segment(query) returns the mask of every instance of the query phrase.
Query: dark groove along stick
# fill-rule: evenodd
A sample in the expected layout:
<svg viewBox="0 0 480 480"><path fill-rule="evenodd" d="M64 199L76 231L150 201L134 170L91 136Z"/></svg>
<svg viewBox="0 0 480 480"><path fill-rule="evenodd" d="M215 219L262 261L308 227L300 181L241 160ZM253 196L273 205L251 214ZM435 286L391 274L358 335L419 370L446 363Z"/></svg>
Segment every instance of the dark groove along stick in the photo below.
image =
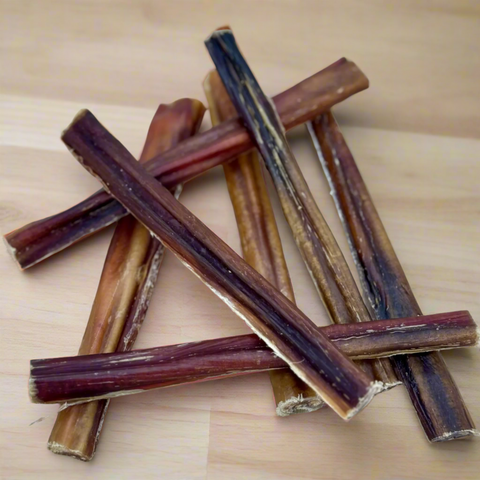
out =
<svg viewBox="0 0 480 480"><path fill-rule="evenodd" d="M91 312L79 351L79 355L128 351L132 348L144 320L165 251L164 247L144 226L131 216L126 216L118 222L112 238ZM101 401L83 405L72 406L59 412L48 442L48 448L55 453L74 457L84 461L90 461L94 456L108 407L108 401ZM141 163L196 133L204 116L205 108L200 101L190 99L181 99L169 105L160 105L151 123L140 159ZM177 198L181 190L179 185L175 192Z"/></svg>
<svg viewBox="0 0 480 480"><path fill-rule="evenodd" d="M104 187L173 252L189 268L260 336L274 352L282 358L298 376L314 389L316 393L344 419L349 419L368 404L381 387L374 382L328 340L302 312L268 282L171 195L167 190L138 164L131 155L96 119L89 111L82 111L63 134L62 139L80 163L103 183Z"/></svg>
<svg viewBox="0 0 480 480"><path fill-rule="evenodd" d="M101 229L117 221L127 214L124 208L106 192L101 190L80 203L60 213L31 223L8 234L4 238L7 248L21 269L25 269L34 265ZM145 165L150 174L156 176L166 188L173 188L201 174L207 170L253 148L253 144L241 121L235 118L189 139L150 160ZM368 88L368 79L353 62L343 58L273 98L285 128L290 129L313 118L354 94Z"/></svg>
<svg viewBox="0 0 480 480"><path fill-rule="evenodd" d="M283 211L313 281L334 323L344 323L363 322L371 320L349 268L337 243L317 206L285 137L283 127L273 106L263 92L237 47L233 34L230 30L220 30L214 32L205 42L225 87L233 103L255 141L271 176L282 206ZM387 388L400 384L388 359L371 362L362 362L361 366L371 377L380 380Z"/></svg>
<svg viewBox="0 0 480 480"><path fill-rule="evenodd" d="M282 245L257 152L253 150L224 165L224 172L238 227L242 247L243 259L256 270L291 301L295 303L294 293L284 255ZM269 375L276 405L276 413L280 416L286 416L291 414L314 411L326 405L314 392L292 372L286 369L269 371ZM211 71L205 80L203 86L207 98L212 124L216 125L236 116L236 112L216 71Z"/></svg>
<svg viewBox="0 0 480 480"><path fill-rule="evenodd" d="M110 398L139 393L153 389L201 382L265 371L283 371L288 366L268 348L257 336L252 334L119 353L57 358L31 361L30 386L29 391L31 399L34 403L89 402L101 398ZM419 317L375 321L364 323L333 325L319 328L335 345L352 358L371 358L440 349L473 346L478 345L478 329L468 312L463 311Z"/></svg>
<svg viewBox="0 0 480 480"><path fill-rule="evenodd" d="M413 316L422 314L407 279L352 155L331 112L328 112L314 120L308 127L321 163L330 186L337 210L343 224L366 298L374 319L385 319L404 316ZM393 358L393 364L398 375L406 387L428 440L435 443L479 434L476 429L461 395L440 353L423 354L399 356Z"/></svg>

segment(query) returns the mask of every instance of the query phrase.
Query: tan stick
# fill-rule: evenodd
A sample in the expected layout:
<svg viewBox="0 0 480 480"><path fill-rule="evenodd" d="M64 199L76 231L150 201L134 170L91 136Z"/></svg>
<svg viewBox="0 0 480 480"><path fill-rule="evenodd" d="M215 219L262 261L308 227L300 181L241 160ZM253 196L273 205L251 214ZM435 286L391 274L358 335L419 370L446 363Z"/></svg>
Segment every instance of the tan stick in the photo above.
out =
<svg viewBox="0 0 480 480"><path fill-rule="evenodd" d="M260 164L257 151L253 150L224 165L224 172L238 227L242 248L243 256L246 262L254 268L291 301L295 303L294 293L284 256L281 242ZM289 370L271 370L269 374L276 405L276 411L279 416L287 416L291 414L314 411L325 405L314 391ZM208 103L213 126L235 117L236 113L221 82L216 71L212 71L205 80L203 85Z"/></svg>

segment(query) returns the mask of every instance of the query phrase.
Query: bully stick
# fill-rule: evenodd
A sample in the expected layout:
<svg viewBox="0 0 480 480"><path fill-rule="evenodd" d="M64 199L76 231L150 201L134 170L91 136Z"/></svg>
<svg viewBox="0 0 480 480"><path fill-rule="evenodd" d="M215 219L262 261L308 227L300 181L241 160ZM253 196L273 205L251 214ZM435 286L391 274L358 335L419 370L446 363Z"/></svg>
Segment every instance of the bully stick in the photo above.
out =
<svg viewBox="0 0 480 480"><path fill-rule="evenodd" d="M302 312L252 268L180 203L141 166L136 163L131 155L98 121L89 111L81 111L63 134L62 139L80 163L103 183L104 187L173 252L179 259L223 300L283 359L297 375L314 389L316 393L344 419L349 419L367 405L379 389L378 383L374 382L328 340Z"/></svg>
<svg viewBox="0 0 480 480"><path fill-rule="evenodd" d="M255 141L269 171L278 194L284 213L312 279L334 323L347 323L369 321L371 320L348 266L337 243L317 206L286 140L283 127L273 105L264 94L240 52L231 31L227 29L214 32L206 42L207 47L231 99ZM362 362L362 368L372 377L382 382L388 388L399 383L388 358L371 362Z"/></svg>
<svg viewBox="0 0 480 480"><path fill-rule="evenodd" d="M127 351L131 349L143 322L164 253L164 246L141 224L130 215L120 220L116 227L107 255L92 310L79 351L79 355ZM86 405L78 405L62 410L58 415L48 442L48 447L52 452L74 457L86 461L93 459L108 406L108 401L104 400ZM170 105L160 105L151 123L143 151L139 162L144 163L158 153L164 151L188 137L194 135L200 126L205 110L204 106L198 100L182 99ZM181 186L174 193L180 194Z"/></svg>
<svg viewBox="0 0 480 480"><path fill-rule="evenodd" d="M336 207L343 224L360 278L373 318L386 319L404 316L422 315L420 309L353 157L330 111L314 120L308 127L333 194ZM428 354L399 356L393 359L395 371L406 387L429 442L435 442L450 440L478 434L460 393L440 353Z"/></svg>
<svg viewBox="0 0 480 480"><path fill-rule="evenodd" d="M99 191L84 201L63 212L29 224L12 232L5 236L5 243L12 256L23 270L36 264L125 216L127 211L104 191ZM209 169L253 148L253 144L241 121L235 118L183 142L170 150L151 159L145 166L151 174L155 176L168 188L172 188L197 176ZM314 118L321 113L354 94L368 88L368 80L355 64L343 58L293 87L273 98L285 128L289 129Z"/></svg>
<svg viewBox="0 0 480 480"><path fill-rule="evenodd" d="M152 389L206 381L274 369L284 369L288 366L278 357L254 334L177 345L138 350L125 353L118 353L36 360L31 361L30 386L29 391L32 402L39 403L82 402L133 394ZM352 358L369 358L440 349L474 346L478 345L478 328L468 312L462 311L419 317L375 321L364 323L333 325L319 328L335 345Z"/></svg>
<svg viewBox="0 0 480 480"><path fill-rule="evenodd" d="M256 270L291 301L295 303L294 293L285 259L281 242L263 174L256 149L252 150L232 161L223 165L226 180L236 219L245 261ZM325 405L314 391L303 382L291 371L285 369L269 371L276 407L276 411L279 417L297 413L314 411ZM204 82L204 90L207 98L212 124L216 125L231 118L235 118L236 113L216 71L211 71Z"/></svg>

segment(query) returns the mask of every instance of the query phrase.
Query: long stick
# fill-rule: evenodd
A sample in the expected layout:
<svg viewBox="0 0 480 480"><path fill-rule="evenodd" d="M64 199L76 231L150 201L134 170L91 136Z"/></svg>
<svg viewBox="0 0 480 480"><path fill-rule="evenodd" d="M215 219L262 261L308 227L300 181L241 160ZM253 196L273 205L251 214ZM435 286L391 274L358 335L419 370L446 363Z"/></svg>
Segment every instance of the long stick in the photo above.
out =
<svg viewBox="0 0 480 480"><path fill-rule="evenodd" d="M5 236L5 243L12 256L23 270L36 264L125 216L125 209L102 190L82 202L63 212L29 224L12 232ZM146 168L168 188L172 188L197 176L209 169L253 148L253 144L241 121L237 117L185 141L168 151L153 158L146 164ZM328 67L273 98L284 125L288 129L311 119L352 95L368 88L368 80L354 63L343 58Z"/></svg>
<svg viewBox="0 0 480 480"><path fill-rule="evenodd" d="M131 216L126 216L118 223L110 245L92 310L79 351L79 355L127 351L131 349L144 319L164 254L164 247L147 229ZM94 455L108 407L108 401L104 400L86 405L77 405L60 411L58 415L48 442L48 447L52 452L74 457L86 461L91 460ZM173 145L194 134L199 128L205 109L198 100L184 99L169 105L160 105L152 121L140 160L141 164L156 154L169 148Z"/></svg>
<svg viewBox="0 0 480 480"><path fill-rule="evenodd" d="M224 165L224 172L238 227L244 259L265 278L295 304L294 293L285 259L281 242L260 164L257 151L253 150ZM289 370L269 371L276 407L276 411L279 416L286 416L297 413L314 411L325 405L314 391ZM205 80L203 86L207 98L212 124L216 125L236 116L235 110L216 71L212 71Z"/></svg>
<svg viewBox="0 0 480 480"><path fill-rule="evenodd" d="M106 398L132 394L152 389L212 380L273 369L284 369L287 365L253 334L191 343L139 350L121 354L107 354L39 360L31 361L30 394L33 403L50 403L90 401L99 397ZM429 350L473 346L478 345L478 329L468 312L454 312L445 314L363 323L326 326L319 329L328 336L333 343L353 358L367 358L395 355L408 352L421 352Z"/></svg>
<svg viewBox="0 0 480 480"><path fill-rule="evenodd" d="M281 203L284 214L288 222L311 277L334 323L347 323L369 321L371 320L348 266L338 245L315 202L285 137L283 127L273 106L264 94L237 46L231 30L221 30L213 33L206 43L219 74L231 99L256 142L272 178ZM389 387L399 383L388 360L379 360L372 363L362 361L362 368L375 378L380 380Z"/></svg>
<svg viewBox="0 0 480 480"><path fill-rule="evenodd" d="M421 311L359 171L354 159L339 129L331 112L319 117L308 126L322 165L330 185L338 212L342 221L373 318L384 319L405 316L421 315ZM427 437L432 442L445 441L478 434L460 393L440 353L394 357L393 363L397 374L406 387Z"/></svg>
<svg viewBox="0 0 480 480"><path fill-rule="evenodd" d="M337 349L315 326L309 319L170 194L166 189L135 162L130 153L87 111L82 111L63 134L63 140L80 163L91 173L101 180L105 188L156 236L236 313L284 360L297 375L314 389L316 393L344 419L349 419L367 405L379 388L350 360Z"/></svg>

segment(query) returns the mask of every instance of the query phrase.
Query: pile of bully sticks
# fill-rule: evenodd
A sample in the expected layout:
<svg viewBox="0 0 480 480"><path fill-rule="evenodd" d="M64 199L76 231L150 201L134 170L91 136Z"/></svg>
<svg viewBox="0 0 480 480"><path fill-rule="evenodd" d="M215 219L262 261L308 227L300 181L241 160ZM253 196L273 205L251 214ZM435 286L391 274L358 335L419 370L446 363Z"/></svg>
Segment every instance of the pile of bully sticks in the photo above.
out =
<svg viewBox="0 0 480 480"><path fill-rule="evenodd" d="M152 389L211 380L268 370L279 416L330 408L347 421L368 405L374 395L401 383L406 387L428 440L434 443L478 434L461 396L438 350L478 345L478 328L467 311L423 315L392 247L350 151L331 112L331 107L368 87L368 80L355 64L343 58L271 100L265 96L239 50L229 27L216 30L205 42L216 68L203 83L214 128L197 135L206 108L197 100L185 99L159 107L151 124L139 163L100 123L89 110L80 111L61 138L76 159L103 184L103 189L66 211L20 228L5 237L8 249L23 270L117 221L88 324L77 356L31 361L29 391L32 402L62 404L47 446L54 452L89 461L94 455L110 399ZM131 351L143 321L166 247L172 251L181 261L250 326L254 334ZM236 217L244 256L243 260L178 201L185 182L222 163ZM360 278L365 303L344 258L311 193L285 137L285 130L306 122L331 189ZM287 220L307 268L334 325L318 328L297 308L265 182L261 158L269 172Z"/></svg>

